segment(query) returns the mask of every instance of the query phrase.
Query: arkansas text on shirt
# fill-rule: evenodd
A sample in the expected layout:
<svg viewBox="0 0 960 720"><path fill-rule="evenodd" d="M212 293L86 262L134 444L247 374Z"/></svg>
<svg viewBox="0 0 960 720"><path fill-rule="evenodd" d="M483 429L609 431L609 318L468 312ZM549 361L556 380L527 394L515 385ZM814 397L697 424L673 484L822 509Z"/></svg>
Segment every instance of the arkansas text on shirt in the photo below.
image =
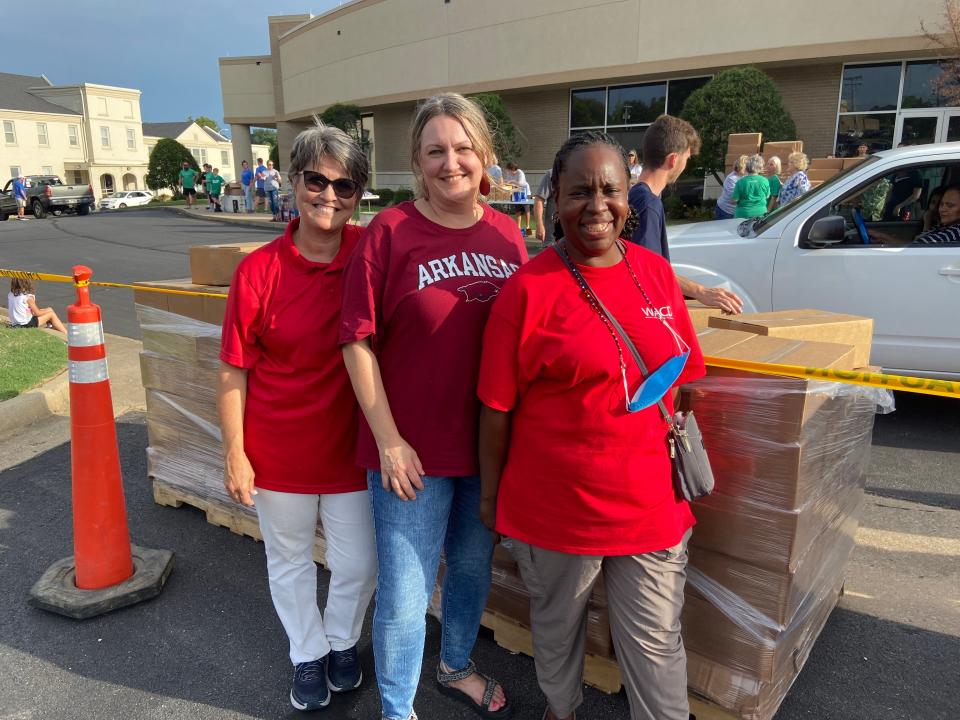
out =
<svg viewBox="0 0 960 720"><path fill-rule="evenodd" d="M504 282L528 257L515 221L485 205L481 219L470 228L450 229L427 220L410 201L380 212L371 223L347 269L340 343L344 344L371 337L392 414L402 437L415 449L428 476L464 476L477 474L476 434L479 409L476 388L482 334L490 308ZM358 454L359 465L371 469L380 469L379 454L372 434L361 414Z"/></svg>

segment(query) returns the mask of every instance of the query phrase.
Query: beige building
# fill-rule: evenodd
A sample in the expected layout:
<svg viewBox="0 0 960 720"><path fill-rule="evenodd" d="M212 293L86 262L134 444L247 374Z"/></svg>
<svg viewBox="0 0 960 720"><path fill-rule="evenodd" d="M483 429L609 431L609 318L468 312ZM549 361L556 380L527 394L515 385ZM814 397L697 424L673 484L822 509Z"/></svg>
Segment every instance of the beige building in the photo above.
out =
<svg viewBox="0 0 960 720"><path fill-rule="evenodd" d="M493 0L354 0L320 16L300 15L267 18L270 55L220 59L220 71L225 121L231 125L235 154L248 156L249 125L278 128L280 158L287 156L292 139L314 114L337 102L357 104L370 115L374 130L374 187L410 186L407 130L416 101L440 90L500 92L522 138L523 154L517 160L533 183L549 166L562 141L581 128L604 128L628 146L638 145L645 126L661 112L678 113L687 95L721 69L750 63L763 69L777 85L810 155L851 154L862 140L875 150L910 142L960 139L960 122L929 83L938 71L936 52L920 27L939 28L943 11L943 0L865 5L853 0L809 0L784 12L758 12L755 2L709 3L698 0L526 0L521 4Z"/></svg>
<svg viewBox="0 0 960 720"><path fill-rule="evenodd" d="M222 177L229 181L239 178L240 172L239 161L245 159L253 166L257 157L268 159L270 146L254 144L251 147L251 153L235 161L233 155L233 148L230 139L210 128L190 121L143 123L143 133L148 155L160 139L167 138L173 139L189 149L199 165L209 163L219 170Z"/></svg>
<svg viewBox="0 0 960 720"><path fill-rule="evenodd" d="M87 83L76 85L54 85L44 76L28 76L0 73L0 123L3 133L0 143L0 174L4 183L14 175L55 174L69 184L90 184L98 198L117 189L144 188L148 157L142 134L140 112L140 91Z"/></svg>

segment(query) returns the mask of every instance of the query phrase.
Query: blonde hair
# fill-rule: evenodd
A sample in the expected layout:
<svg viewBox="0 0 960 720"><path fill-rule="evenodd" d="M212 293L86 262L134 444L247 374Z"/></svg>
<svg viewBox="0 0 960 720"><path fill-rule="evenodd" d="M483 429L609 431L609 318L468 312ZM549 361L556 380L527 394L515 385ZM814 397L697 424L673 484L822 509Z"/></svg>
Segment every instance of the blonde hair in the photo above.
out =
<svg viewBox="0 0 960 720"><path fill-rule="evenodd" d="M426 199L428 195L423 181L419 158L422 135L427 124L436 117L447 116L460 123L471 143L473 149L484 167L490 167L490 159L494 157L493 140L483 110L473 101L457 93L441 93L425 100L418 108L410 129L411 151L411 168L414 174L417 195Z"/></svg>
<svg viewBox="0 0 960 720"><path fill-rule="evenodd" d="M809 164L809 160L806 154L802 152L793 152L788 157L788 163L792 164L796 167L798 171L805 171Z"/></svg>
<svg viewBox="0 0 960 720"><path fill-rule="evenodd" d="M767 162L767 164L772 163L775 169L775 173L773 174L780 175L782 172L782 164L780 158L777 156L771 156Z"/></svg>
<svg viewBox="0 0 960 720"><path fill-rule="evenodd" d="M744 175L746 171L746 167L749 156L745 154L741 154L734 164L733 171L740 175Z"/></svg>

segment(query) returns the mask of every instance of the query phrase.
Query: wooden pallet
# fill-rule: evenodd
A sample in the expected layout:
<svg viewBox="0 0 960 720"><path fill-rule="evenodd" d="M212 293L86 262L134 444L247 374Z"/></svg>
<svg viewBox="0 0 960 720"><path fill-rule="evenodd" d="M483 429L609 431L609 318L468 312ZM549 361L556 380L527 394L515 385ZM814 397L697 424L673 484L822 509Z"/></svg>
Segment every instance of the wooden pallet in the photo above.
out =
<svg viewBox="0 0 960 720"><path fill-rule="evenodd" d="M480 623L492 631L497 644L512 652L533 657L533 647L531 634L529 629L515 620L490 610L485 610ZM610 658L586 653L584 665L584 682L604 692L615 693L619 691L622 685L621 675L616 661ZM697 720L739 720L738 716L734 715L714 704L691 694L689 698L690 704L690 712L696 716Z"/></svg>
<svg viewBox="0 0 960 720"><path fill-rule="evenodd" d="M240 505L227 499L215 500L203 497L185 488L173 485L159 479L152 479L154 501L159 505L171 507L180 507L185 504L204 512L208 523L228 529L234 533L262 541L262 535L256 515L243 509ZM314 546L313 555L315 561L325 567L325 539L318 535Z"/></svg>

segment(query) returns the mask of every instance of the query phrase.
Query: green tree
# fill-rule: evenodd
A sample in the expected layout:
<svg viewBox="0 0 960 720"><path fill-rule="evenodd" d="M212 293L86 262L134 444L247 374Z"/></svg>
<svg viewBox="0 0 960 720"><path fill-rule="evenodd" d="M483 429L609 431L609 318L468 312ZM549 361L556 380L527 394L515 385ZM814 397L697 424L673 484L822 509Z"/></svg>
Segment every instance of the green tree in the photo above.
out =
<svg viewBox="0 0 960 720"><path fill-rule="evenodd" d="M517 161L522 153L522 149L519 134L506 107L498 93L489 92L472 95L471 98L482 108L492 135L494 144L494 150L501 165L510 160Z"/></svg>
<svg viewBox="0 0 960 720"><path fill-rule="evenodd" d="M704 173L711 173L721 183L728 135L732 133L761 132L765 141L794 140L797 134L794 122L783 106L780 94L770 77L755 67L749 66L726 70L719 73L708 83L691 94L684 105L680 115L697 129L702 141L701 152L690 161L693 168Z"/></svg>
<svg viewBox="0 0 960 720"><path fill-rule="evenodd" d="M361 110L359 106L350 104L337 104L329 106L320 116L322 123L341 129L357 142L366 153L370 148L370 141L364 134L362 130Z"/></svg>
<svg viewBox="0 0 960 720"><path fill-rule="evenodd" d="M201 126L205 126L210 128L217 132L220 132L221 128L213 119L205 116L199 116L195 118L188 115L187 122L194 122Z"/></svg>
<svg viewBox="0 0 960 720"><path fill-rule="evenodd" d="M195 159L188 149L175 140L168 138L164 138L159 141L150 154L148 170L146 181L149 189L156 190L168 188L172 190L175 196L179 196L179 175L183 162L188 162L192 168L199 169Z"/></svg>
<svg viewBox="0 0 960 720"><path fill-rule="evenodd" d="M279 171L281 170L279 158L279 153L278 146L275 141L271 146L268 159L273 161L275 169Z"/></svg>
<svg viewBox="0 0 960 720"><path fill-rule="evenodd" d="M251 144L272 145L276 144L277 130L266 128L253 128L251 131Z"/></svg>

